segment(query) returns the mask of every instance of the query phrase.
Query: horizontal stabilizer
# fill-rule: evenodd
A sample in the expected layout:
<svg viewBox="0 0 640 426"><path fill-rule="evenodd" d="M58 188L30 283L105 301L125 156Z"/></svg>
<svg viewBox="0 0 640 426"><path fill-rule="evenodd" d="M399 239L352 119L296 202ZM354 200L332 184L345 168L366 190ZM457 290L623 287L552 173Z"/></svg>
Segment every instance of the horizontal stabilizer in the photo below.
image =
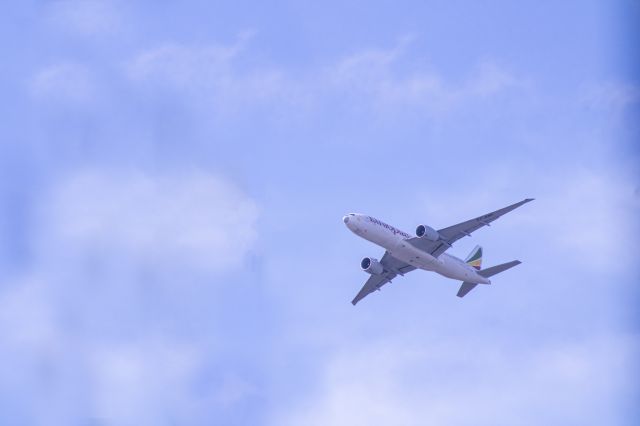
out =
<svg viewBox="0 0 640 426"><path fill-rule="evenodd" d="M477 283L463 282L457 294L458 297L463 297L473 289L477 286Z"/></svg>
<svg viewBox="0 0 640 426"><path fill-rule="evenodd" d="M482 270L478 271L478 274L486 278L487 278L502 272L520 264L521 262L517 260L498 265ZM463 282L457 294L458 297L463 297L476 287L477 283Z"/></svg>
<svg viewBox="0 0 640 426"><path fill-rule="evenodd" d="M477 273L482 276L486 278L490 277L497 274L505 271L511 268L520 264L521 263L518 259L513 261L509 262L478 271Z"/></svg>

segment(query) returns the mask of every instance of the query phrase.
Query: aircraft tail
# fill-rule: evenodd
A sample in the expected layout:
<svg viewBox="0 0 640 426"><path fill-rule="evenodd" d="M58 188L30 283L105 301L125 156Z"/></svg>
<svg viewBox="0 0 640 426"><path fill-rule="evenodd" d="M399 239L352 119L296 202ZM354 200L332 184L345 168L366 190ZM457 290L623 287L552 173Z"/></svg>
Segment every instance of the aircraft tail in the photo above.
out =
<svg viewBox="0 0 640 426"><path fill-rule="evenodd" d="M520 264L521 263L518 259L513 261L509 262L478 271L478 274L486 278L487 278L505 271L511 268Z"/></svg>
<svg viewBox="0 0 640 426"><path fill-rule="evenodd" d="M521 263L518 259L513 261L509 262L478 271L478 274L486 278L490 277L505 271ZM477 283L463 282L457 294L458 297L463 297L477 286ZM481 254L481 248L480 251ZM469 261L466 262L469 263Z"/></svg>
<svg viewBox="0 0 640 426"><path fill-rule="evenodd" d="M470 253L466 259L465 262L476 269L476 270L480 270L481 269L482 259L482 255L483 251L481 246L477 245Z"/></svg>
<svg viewBox="0 0 640 426"><path fill-rule="evenodd" d="M463 297L477 286L477 283L463 282L457 294L458 297Z"/></svg>

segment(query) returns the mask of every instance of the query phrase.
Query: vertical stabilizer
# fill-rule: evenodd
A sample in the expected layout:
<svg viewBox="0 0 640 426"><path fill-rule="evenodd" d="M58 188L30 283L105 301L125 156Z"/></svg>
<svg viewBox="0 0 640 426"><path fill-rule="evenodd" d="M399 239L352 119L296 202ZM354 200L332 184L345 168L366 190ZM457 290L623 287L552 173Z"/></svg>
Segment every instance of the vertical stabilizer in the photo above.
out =
<svg viewBox="0 0 640 426"><path fill-rule="evenodd" d="M473 267L477 270L481 270L482 260L482 255L483 251L481 246L477 245L471 252L465 261L468 264Z"/></svg>

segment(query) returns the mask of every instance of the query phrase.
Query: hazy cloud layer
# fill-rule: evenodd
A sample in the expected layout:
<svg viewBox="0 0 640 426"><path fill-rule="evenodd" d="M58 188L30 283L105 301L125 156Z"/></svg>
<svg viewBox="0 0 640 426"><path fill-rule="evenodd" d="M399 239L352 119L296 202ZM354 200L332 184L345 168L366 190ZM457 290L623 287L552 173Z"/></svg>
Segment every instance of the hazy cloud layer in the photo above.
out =
<svg viewBox="0 0 640 426"><path fill-rule="evenodd" d="M627 392L633 381L627 372L635 370L634 359L639 355L637 341L631 336L611 337L595 337L584 341L548 344L531 351L520 351L497 340L470 337L464 345L446 336L430 336L428 332L417 345L413 336L347 346L337 353L327 364L319 385L308 399L292 410L286 410L272 423L291 425L414 425L435 424L458 425L531 425L581 422L586 405L615 422L625 421L620 411L633 395Z"/></svg>
<svg viewBox="0 0 640 426"><path fill-rule="evenodd" d="M49 23L61 31L85 37L89 37L106 36L116 34L125 28L125 19L123 11L123 7L125 3L115 0L54 0L47 5L48 17Z"/></svg>
<svg viewBox="0 0 640 426"><path fill-rule="evenodd" d="M12 3L2 28L7 51L0 189L0 348L0 424L196 425L399 424L634 424L638 346L637 308L638 152L629 136L636 128L637 84L607 63L613 49L604 11L579 4L460 5L412 2L394 5L318 4L268 6L256 3L68 1ZM456 245L449 252L462 257L477 243L484 245L486 266L518 258L524 263L460 300L454 296L459 283L417 271L375 293L354 308L349 302L367 278L357 265L363 256L381 257L383 250L353 236L339 219L348 211L364 211L411 233L419 222L440 228L525 198L537 199Z"/></svg>
<svg viewBox="0 0 640 426"><path fill-rule="evenodd" d="M258 212L255 203L231 184L222 179L203 172L192 172L155 176L136 171L108 173L92 170L72 175L57 186L47 198L41 210L41 235L46 237L44 251L54 253L57 247L67 247L78 254L90 252L94 249L137 263L151 262L155 265L176 264L189 268L212 270L238 266L256 238L255 222Z"/></svg>
<svg viewBox="0 0 640 426"><path fill-rule="evenodd" d="M252 32L240 34L237 41L231 44L209 45L168 44L143 51L125 64L126 75L135 83L158 90L170 90L205 101L204 106L215 105L222 112L236 111L243 106L265 105L283 110L299 111L301 107L309 112L317 109L336 96L350 103L357 108L372 108L375 113L387 113L397 107L414 107L430 114L443 114L473 99L481 100L508 90L527 87L525 82L491 61L483 61L470 71L467 79L460 82L451 82L433 67L423 61L414 72L403 71L407 66L401 62L411 54L411 39L404 38L392 49L367 49L344 56L314 69L292 71L274 64L253 65L250 69L243 64L243 59L254 55L251 45Z"/></svg>
<svg viewBox="0 0 640 426"><path fill-rule="evenodd" d="M12 360L13 367L4 366L1 393L13 392L15 397L29 398L32 412L22 417L30 424L66 424L85 418L116 425L136 424L166 424L167 419L176 418L197 422L207 405L225 406L232 403L252 388L238 377L231 382L204 388L195 394L193 388L213 355L210 343L216 338L187 340L171 330L190 316L182 310L183 294L193 294L189 281L175 281L176 273L191 277L196 270L209 278L206 287L198 287L196 294L208 294L218 286L215 275L238 268L257 238L256 222L258 213L256 203L228 180L199 171L158 175L136 171L94 170L73 173L53 185L49 194L41 200L33 244L38 251L28 277L8 283L0 294L0 326L5 359ZM41 390L29 396L31 386ZM198 310L197 302L186 305ZM19 406L10 411L20 413Z"/></svg>
<svg viewBox="0 0 640 426"><path fill-rule="evenodd" d="M97 89L95 80L89 67L75 63L63 63L50 66L38 72L32 79L30 83L30 89L31 93L36 99L56 102L78 104L82 105L90 101L95 97Z"/></svg>
<svg viewBox="0 0 640 426"><path fill-rule="evenodd" d="M520 81L506 70L491 62L481 62L471 73L467 80L455 83L448 81L446 77L432 67L426 67L422 63L416 70L406 73L401 71L403 67L399 64L403 58L410 55L411 44L406 40L390 50L373 49L355 53L341 60L336 64L329 67L329 82L333 83L339 90L355 98L360 98L360 102L371 102L379 108L390 109L400 106L409 106L422 109L430 113L444 113L473 99L480 99L520 86L524 86L524 82Z"/></svg>

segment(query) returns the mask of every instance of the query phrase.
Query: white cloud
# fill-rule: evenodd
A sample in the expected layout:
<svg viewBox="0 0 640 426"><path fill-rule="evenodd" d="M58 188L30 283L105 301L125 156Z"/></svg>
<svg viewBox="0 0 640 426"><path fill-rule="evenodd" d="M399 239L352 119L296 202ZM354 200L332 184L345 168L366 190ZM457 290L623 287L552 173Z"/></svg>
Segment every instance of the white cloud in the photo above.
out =
<svg viewBox="0 0 640 426"><path fill-rule="evenodd" d="M38 72L30 81L29 88L32 95L38 99L50 99L58 101L81 104L91 100L96 94L97 88L92 74L89 68L81 64L71 63L63 63L50 66Z"/></svg>
<svg viewBox="0 0 640 426"><path fill-rule="evenodd" d="M339 89L356 96L370 97L381 104L401 102L436 101L449 105L453 100L445 88L440 76L435 73L421 73L403 77L396 75L393 65L404 50L404 44L390 50L370 50L356 53L343 59L329 71L329 80Z"/></svg>
<svg viewBox="0 0 640 426"><path fill-rule="evenodd" d="M250 382L236 375L227 373L221 385L212 396L212 402L227 407L245 399L257 393L257 388Z"/></svg>
<svg viewBox="0 0 640 426"><path fill-rule="evenodd" d="M627 371L633 370L638 351L638 341L628 336L600 338L596 337L572 343L547 343L534 349L502 345L498 342L475 337L463 340L421 335L380 341L370 344L363 342L348 347L329 359L318 386L310 396L295 407L288 407L275 416L272 424L285 425L400 425L529 425L612 421L624 418L625 397L632 397L634 384Z"/></svg>
<svg viewBox="0 0 640 426"><path fill-rule="evenodd" d="M494 210L525 198L533 197L535 201L499 220L492 231L483 230L483 238L506 237L503 242L517 245L522 239L513 240L512 229L528 241L530 247L545 247L531 252L554 257L566 264L579 265L581 271L627 270L634 263L633 258L637 244L635 237L638 232L637 217L640 210L640 198L634 195L634 181L622 172L614 173L601 170L564 166L561 171L548 170L547 174L541 175L538 169L522 168L518 174L492 166L489 170L478 169L475 184L479 187L491 187L491 191L481 191L460 196L454 191L442 192L441 188L435 188L424 198L419 215L436 227L443 226ZM456 205L456 218L450 218L451 205Z"/></svg>
<svg viewBox="0 0 640 426"><path fill-rule="evenodd" d="M193 411L197 406L202 395L195 395L191 389L203 362L201 350L180 343L174 340L160 339L132 342L93 347L87 355L89 362L88 374L92 383L92 397L95 417L110 424L118 425L139 424L146 425L159 424L170 424L170 418L179 418L183 421L193 417Z"/></svg>
<svg viewBox="0 0 640 426"><path fill-rule="evenodd" d="M486 61L479 64L474 73L466 84L462 94L460 96L470 95L485 96L489 96L511 88L525 86L526 82L517 78L505 69L492 62Z"/></svg>
<svg viewBox="0 0 640 426"><path fill-rule="evenodd" d="M607 83L592 84L584 89L584 95L582 101L587 106L595 109L612 111L617 113L631 106L640 102L640 89L637 85L620 83L606 82Z"/></svg>
<svg viewBox="0 0 640 426"><path fill-rule="evenodd" d="M141 81L155 79L180 87L209 87L223 84L224 80L228 79L231 73L231 62L241 49L240 45L224 46L192 47L176 44L167 44L141 53L130 62L127 67L128 74L132 79Z"/></svg>
<svg viewBox="0 0 640 426"><path fill-rule="evenodd" d="M640 199L634 196L634 184L621 178L594 171L581 170L575 173L568 174L562 182L558 182L550 193L548 198L540 200L539 213L535 215L535 221L555 243L567 250L575 260L580 260L585 264L584 268L617 269L634 264L635 250L630 250L637 246L635 237L638 233L637 216L640 211Z"/></svg>
<svg viewBox="0 0 640 426"><path fill-rule="evenodd" d="M513 178L510 184L528 189L536 199L533 204L510 219L511 224L519 229L526 228L536 241L544 245L543 253L548 257L554 257L558 264L573 268L578 267L586 276L590 272L605 272L610 276L615 273L634 273L634 260L638 245L635 237L638 233L637 217L640 210L640 198L634 195L634 181L622 171L616 172L596 169L564 168L559 174L551 173L547 176L533 177L523 170L521 175ZM578 278L574 271L572 278Z"/></svg>
<svg viewBox="0 0 640 426"><path fill-rule="evenodd" d="M256 239L257 205L229 180L201 171L168 174L87 170L75 173L53 184L50 193L40 199L40 209L34 217L33 244L36 249L32 266L23 279L4 282L0 292L0 344L5 362L0 367L3 378L0 393L12 392L20 400L29 401L29 412L16 408L16 417L30 424L73 424L92 419L114 425L147 424L170 424L175 419L190 423L211 417L211 410L244 400L254 392L254 385L238 376L229 376L223 383L199 382L203 369L210 368L219 348L219 330L208 329L206 339L199 335L185 337L183 327L190 322L189 309L199 309L200 300L186 296L190 270L212 274L238 267ZM140 276L140 270L150 270L170 284L172 290L164 293L155 276L148 280ZM92 265L97 261L106 263L106 268L96 271ZM214 294L200 288L195 294ZM217 306L211 301L208 307L213 312ZM216 280L207 279L208 289Z"/></svg>
<svg viewBox="0 0 640 426"><path fill-rule="evenodd" d="M247 68L242 59L252 56L247 46L251 35L244 35L231 45L204 45L166 44L140 53L125 65L126 75L135 83L165 90L170 89L203 99L225 111L234 110L241 106L262 104L281 107L298 112L301 107L309 108L337 98L350 100L357 106L361 105L384 111L400 106L417 107L427 112L442 114L471 100L487 98L513 88L526 86L523 81L491 61L482 62L471 72L467 79L459 82L448 81L439 73L422 64L413 72L403 72L403 60L410 45L410 39L404 39L391 49L367 49L306 72L294 73L280 67L253 65Z"/></svg>
<svg viewBox="0 0 640 426"><path fill-rule="evenodd" d="M396 107L400 105L409 105L422 108L431 113L444 113L470 100L484 98L515 87L523 87L525 83L494 63L487 61L481 63L470 75L467 80L456 83L447 81L441 74L424 66L413 67L411 72L402 73L402 60L408 47L408 40L404 39L392 49L374 49L357 52L345 58L329 68L328 75L328 83L358 99L374 103L376 107L384 109Z"/></svg>
<svg viewBox="0 0 640 426"><path fill-rule="evenodd" d="M123 29L124 21L121 11L124 5L120 2L111 0L60 0L52 2L49 6L49 18L52 24L64 31L68 31L85 36L92 36L113 34Z"/></svg>
<svg viewBox="0 0 640 426"><path fill-rule="evenodd" d="M142 87L148 86L156 90L172 90L195 97L199 102L203 102L209 110L212 104L220 112L233 111L243 106L256 105L263 103L291 105L299 101L300 94L296 92L298 84L293 77L276 68L259 66L245 67L240 65L240 57L246 54L248 40L252 37L251 31L241 34L235 43L228 45L189 45L173 43L152 48L142 52L125 64L125 72L129 79Z"/></svg>
<svg viewBox="0 0 640 426"><path fill-rule="evenodd" d="M29 402L30 410L19 417L29 424L73 424L91 419L102 421L112 425L140 424L145 425L170 424L168 419L179 418L185 421L203 415L203 408L214 400L212 388L198 393L192 391L206 360L204 348L198 344L187 344L171 336L154 336L152 332L137 339L110 339L94 330L95 335L77 335L77 328L90 328L91 317L80 318L85 324L69 325L65 320L67 309L44 283L22 284L18 287L0 294L0 343L3 348L3 363L0 367L3 379L0 389L3 393L10 392ZM3 413L2 419L12 418L12 413ZM93 309L97 308L93 301L87 301ZM116 317L112 317L111 322L121 321Z"/></svg>
<svg viewBox="0 0 640 426"><path fill-rule="evenodd" d="M27 348L31 350L40 351L55 347L59 339L58 329L55 324L55 311L49 300L45 286L42 282L36 279L19 280L19 282L0 293L0 327L5 345Z"/></svg>
<svg viewBox="0 0 640 426"><path fill-rule="evenodd" d="M121 173L87 171L73 175L57 185L46 199L41 212L42 251L55 254L56 247L65 247L68 252L83 253L97 252L105 255L136 262L182 266L214 271L239 265L256 238L257 205L230 182L203 172L168 175L152 175L139 172Z"/></svg>

